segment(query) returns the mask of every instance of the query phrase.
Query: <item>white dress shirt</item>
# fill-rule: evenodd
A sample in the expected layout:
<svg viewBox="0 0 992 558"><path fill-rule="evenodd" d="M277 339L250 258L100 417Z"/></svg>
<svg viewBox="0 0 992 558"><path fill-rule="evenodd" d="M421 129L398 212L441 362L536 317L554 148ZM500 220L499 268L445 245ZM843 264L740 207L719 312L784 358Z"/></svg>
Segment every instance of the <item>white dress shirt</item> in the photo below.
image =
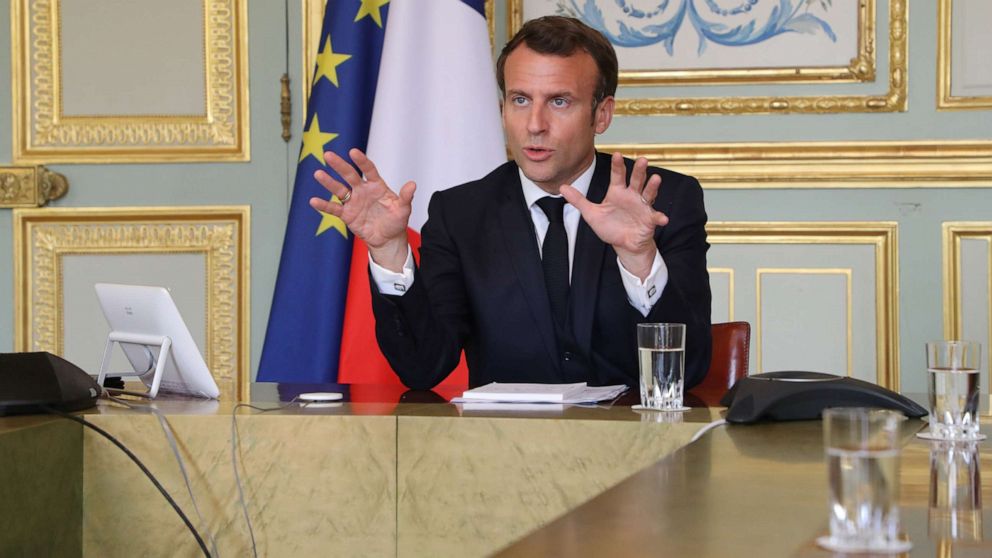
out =
<svg viewBox="0 0 992 558"><path fill-rule="evenodd" d="M667 283L668 275L667 268L658 250L647 278L643 281L626 270L618 258L617 262L629 303L645 317L659 299ZM381 267L369 257L372 278L381 293L388 295L402 295L412 286L414 279L414 262L410 248L402 273L396 273ZM549 219L536 203L540 199L550 195L524 176L521 170L520 179L524 197L534 225L539 253L549 225ZM564 225L568 241L569 263L570 275L572 268L578 227L581 215L578 209L567 202L564 207ZM573 187L584 195L588 192L595 166L595 161L572 183Z"/></svg>

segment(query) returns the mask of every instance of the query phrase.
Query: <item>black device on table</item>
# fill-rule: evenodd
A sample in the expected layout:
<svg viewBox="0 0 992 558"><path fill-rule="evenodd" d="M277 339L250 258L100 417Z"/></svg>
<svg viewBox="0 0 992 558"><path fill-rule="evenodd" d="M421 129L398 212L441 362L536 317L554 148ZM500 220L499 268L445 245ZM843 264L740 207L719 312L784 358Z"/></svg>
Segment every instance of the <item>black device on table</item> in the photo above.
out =
<svg viewBox="0 0 992 558"><path fill-rule="evenodd" d="M886 388L858 379L817 372L795 371L780 371L749 376L738 381L719 402L728 408L725 419L731 423L752 423L764 420L782 421L819 419L824 408L835 407L873 407L897 410L909 417L918 418L928 414L928 410L906 397Z"/></svg>

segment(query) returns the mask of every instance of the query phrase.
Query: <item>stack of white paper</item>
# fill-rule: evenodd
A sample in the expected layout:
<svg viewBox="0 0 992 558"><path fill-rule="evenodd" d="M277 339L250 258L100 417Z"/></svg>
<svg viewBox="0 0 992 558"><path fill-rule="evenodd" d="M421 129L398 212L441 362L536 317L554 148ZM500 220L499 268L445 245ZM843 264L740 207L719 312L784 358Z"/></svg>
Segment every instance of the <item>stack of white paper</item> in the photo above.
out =
<svg viewBox="0 0 992 558"><path fill-rule="evenodd" d="M554 403L567 404L592 403L615 398L627 390L627 386L622 385L591 387L586 383L560 384L510 383L500 383L494 382L487 385L465 391L461 397L452 399L452 403L481 402L527 403Z"/></svg>

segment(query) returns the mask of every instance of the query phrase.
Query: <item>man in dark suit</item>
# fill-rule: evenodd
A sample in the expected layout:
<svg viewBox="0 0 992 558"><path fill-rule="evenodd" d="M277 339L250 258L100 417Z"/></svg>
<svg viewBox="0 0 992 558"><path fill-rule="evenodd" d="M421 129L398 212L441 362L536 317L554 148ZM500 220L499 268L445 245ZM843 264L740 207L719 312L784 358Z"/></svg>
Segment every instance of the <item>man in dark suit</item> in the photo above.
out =
<svg viewBox="0 0 992 558"><path fill-rule="evenodd" d="M382 180L372 162L357 149L349 154L364 176L331 151L324 159L349 185L340 184L321 170L315 176L341 203L314 198L310 205L341 218L369 247L376 331L381 349L406 386L423 389L433 387L452 372L464 348L473 387L490 382L588 382L595 385L638 383L636 323L663 322L686 323L685 388L700 383L708 368L710 355L710 292L705 260L707 248L702 190L694 178L649 166L644 158L634 161L595 152L594 137L608 128L612 119L618 67L614 49L602 35L574 19L550 16L527 22L505 47L497 63L497 78L503 94L503 124L513 160L476 181L434 194L423 229L420 266L415 265L405 236L415 185L407 182L395 195Z"/></svg>

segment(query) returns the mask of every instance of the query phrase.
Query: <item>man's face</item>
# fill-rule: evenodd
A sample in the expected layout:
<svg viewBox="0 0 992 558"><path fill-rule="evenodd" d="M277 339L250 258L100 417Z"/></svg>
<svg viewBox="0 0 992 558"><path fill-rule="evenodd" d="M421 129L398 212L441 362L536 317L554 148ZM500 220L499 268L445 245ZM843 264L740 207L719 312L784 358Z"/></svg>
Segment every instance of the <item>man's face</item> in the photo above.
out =
<svg viewBox="0 0 992 558"><path fill-rule="evenodd" d="M537 53L522 44L507 57L504 68L505 97L503 101L503 122L510 152L525 176L547 192L557 194L562 184L571 184L591 163L594 156L594 136L605 131L611 122L614 102L612 97L605 98L593 112L594 93L598 77L598 69L592 57L584 51L565 57Z"/></svg>

